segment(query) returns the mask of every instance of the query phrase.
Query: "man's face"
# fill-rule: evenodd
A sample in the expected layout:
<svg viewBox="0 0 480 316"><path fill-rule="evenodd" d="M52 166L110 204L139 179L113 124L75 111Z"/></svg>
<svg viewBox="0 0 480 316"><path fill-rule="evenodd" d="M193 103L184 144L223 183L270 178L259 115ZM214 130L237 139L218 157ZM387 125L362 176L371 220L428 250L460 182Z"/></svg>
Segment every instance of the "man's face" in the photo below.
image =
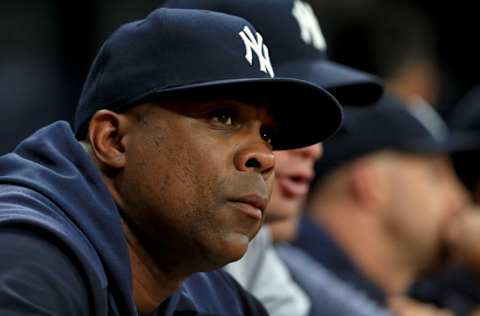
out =
<svg viewBox="0 0 480 316"><path fill-rule="evenodd" d="M275 170L275 184L274 182L272 197L267 209L267 220L271 229L274 241L283 241L291 239L295 235L298 219L301 211L312 180L314 176L314 163L322 154L322 144L316 144L311 146L294 150L278 151L275 152L276 163Z"/></svg>
<svg viewBox="0 0 480 316"><path fill-rule="evenodd" d="M127 139L126 152L127 163L120 178L120 194L128 207L126 216L147 248L161 253L166 251L172 257L189 257L198 270L214 268L240 258L246 250L249 242L257 233L264 217L264 210L269 199L274 178L274 158L269 139L269 129L275 127L275 122L268 113L265 105L253 104L230 100L221 100L212 102L175 104L163 106L149 104L139 106L135 110L145 112L137 118L132 120L133 125Z"/></svg>
<svg viewBox="0 0 480 316"><path fill-rule="evenodd" d="M388 185L389 189L389 205L385 214L385 223L393 242L398 246L398 250L402 251L418 265L423 268L430 268L443 261L444 231L449 221L463 210L467 202L467 195L455 175L449 159L444 155L427 155L399 154L389 169Z"/></svg>

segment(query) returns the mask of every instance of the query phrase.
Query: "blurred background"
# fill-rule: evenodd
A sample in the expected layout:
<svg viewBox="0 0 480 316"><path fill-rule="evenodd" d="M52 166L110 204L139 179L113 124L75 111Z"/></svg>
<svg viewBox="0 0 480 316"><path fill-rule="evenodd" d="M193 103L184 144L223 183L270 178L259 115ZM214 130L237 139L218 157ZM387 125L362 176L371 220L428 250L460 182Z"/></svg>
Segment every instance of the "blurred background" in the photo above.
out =
<svg viewBox="0 0 480 316"><path fill-rule="evenodd" d="M331 59L377 74L386 80L390 91L399 91L399 96L408 99L410 93L435 106L443 113L447 113L479 81L477 70L480 64L480 47L477 43L477 14L472 1L439 2L403 0L310 0L311 5L315 9L328 44ZM40 127L58 119L71 121L88 68L102 42L122 23L141 18L162 4L162 0L86 0L77 2L45 0L2 0L0 6L0 137L0 154L9 151L22 139Z"/></svg>

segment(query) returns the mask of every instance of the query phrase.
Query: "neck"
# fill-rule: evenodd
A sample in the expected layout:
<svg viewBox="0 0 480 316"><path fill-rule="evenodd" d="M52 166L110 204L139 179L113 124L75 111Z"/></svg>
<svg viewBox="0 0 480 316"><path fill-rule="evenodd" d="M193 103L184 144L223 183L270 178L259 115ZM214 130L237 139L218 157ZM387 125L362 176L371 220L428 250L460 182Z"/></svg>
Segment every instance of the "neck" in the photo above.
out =
<svg viewBox="0 0 480 316"><path fill-rule="evenodd" d="M351 211L345 210L349 206L334 203L330 204L326 203L321 206L322 210L313 210L313 220L322 225L352 260L359 270L379 288L383 291L386 296L404 294L408 289L415 278L418 272L410 262L404 259L397 248L391 244L389 240L371 218L365 217L361 211Z"/></svg>
<svg viewBox="0 0 480 316"><path fill-rule="evenodd" d="M135 303L141 315L149 315L166 299L178 289L182 282L187 276L186 274L176 273L170 270L168 271L164 270L142 245L126 223L123 226L126 237L131 264L133 280L133 294Z"/></svg>

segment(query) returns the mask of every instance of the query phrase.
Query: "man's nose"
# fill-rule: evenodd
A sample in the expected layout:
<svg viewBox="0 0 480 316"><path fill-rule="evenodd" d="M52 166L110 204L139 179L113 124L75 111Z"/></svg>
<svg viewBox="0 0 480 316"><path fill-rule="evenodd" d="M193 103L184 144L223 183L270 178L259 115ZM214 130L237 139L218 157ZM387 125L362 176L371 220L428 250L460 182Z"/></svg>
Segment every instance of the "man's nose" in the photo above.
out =
<svg viewBox="0 0 480 316"><path fill-rule="evenodd" d="M272 149L267 144L262 141L258 141L242 148L237 152L235 159L235 165L238 170L243 171L252 171L260 173L266 179L272 174L274 169L275 163L275 158Z"/></svg>

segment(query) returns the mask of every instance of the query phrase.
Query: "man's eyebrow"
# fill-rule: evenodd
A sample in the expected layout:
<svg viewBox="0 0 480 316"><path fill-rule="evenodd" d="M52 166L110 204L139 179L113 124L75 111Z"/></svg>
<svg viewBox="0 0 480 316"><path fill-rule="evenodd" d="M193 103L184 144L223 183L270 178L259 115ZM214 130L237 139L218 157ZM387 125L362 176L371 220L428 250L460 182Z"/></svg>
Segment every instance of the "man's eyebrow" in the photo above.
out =
<svg viewBox="0 0 480 316"><path fill-rule="evenodd" d="M242 105L258 105L258 102L254 102L253 100L246 100L234 98L218 98L220 99L216 99L200 101L201 104L216 104L218 103L223 104Z"/></svg>

